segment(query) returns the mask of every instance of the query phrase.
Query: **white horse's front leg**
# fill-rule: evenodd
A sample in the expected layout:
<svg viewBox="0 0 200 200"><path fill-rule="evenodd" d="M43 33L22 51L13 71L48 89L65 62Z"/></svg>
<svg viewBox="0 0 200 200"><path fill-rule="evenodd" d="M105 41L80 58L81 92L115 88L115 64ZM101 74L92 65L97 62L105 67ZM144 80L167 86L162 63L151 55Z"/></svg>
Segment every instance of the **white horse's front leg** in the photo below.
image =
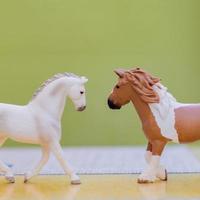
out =
<svg viewBox="0 0 200 200"><path fill-rule="evenodd" d="M59 143L58 142L54 142L51 146L51 149L57 159L62 167L66 174L70 176L71 182L71 184L79 184L81 183L80 180L79 176L74 172L73 171L70 165L66 162L64 158L64 154L62 149Z"/></svg>
<svg viewBox="0 0 200 200"><path fill-rule="evenodd" d="M46 164L49 159L49 156L50 152L49 147L45 146L46 147L42 146L42 155L41 159L33 170L26 173L24 177L24 183L26 183L28 181L34 176L38 175L41 170L45 164Z"/></svg>

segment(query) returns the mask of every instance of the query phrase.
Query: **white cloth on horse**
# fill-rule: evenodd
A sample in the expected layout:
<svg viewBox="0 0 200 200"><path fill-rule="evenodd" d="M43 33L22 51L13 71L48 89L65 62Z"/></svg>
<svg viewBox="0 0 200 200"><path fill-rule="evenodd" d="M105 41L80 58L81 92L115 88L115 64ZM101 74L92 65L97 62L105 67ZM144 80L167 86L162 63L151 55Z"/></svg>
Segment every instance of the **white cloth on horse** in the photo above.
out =
<svg viewBox="0 0 200 200"><path fill-rule="evenodd" d="M163 84L158 83L153 86L154 91L158 94L160 98L160 102L158 103L149 103L150 108L154 116L158 126L160 129L161 130L161 134L165 137L172 140L173 142L178 143L179 143L178 134L175 128L175 109L182 106L186 105L187 104L182 104L177 102L175 98L168 92L167 93L167 88L162 85Z"/></svg>

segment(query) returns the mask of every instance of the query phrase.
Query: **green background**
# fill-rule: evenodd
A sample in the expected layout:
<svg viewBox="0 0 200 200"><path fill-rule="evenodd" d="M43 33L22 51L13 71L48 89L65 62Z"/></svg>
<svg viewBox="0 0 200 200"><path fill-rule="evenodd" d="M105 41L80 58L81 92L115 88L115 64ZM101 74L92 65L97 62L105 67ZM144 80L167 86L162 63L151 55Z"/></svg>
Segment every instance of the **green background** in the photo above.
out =
<svg viewBox="0 0 200 200"><path fill-rule="evenodd" d="M15 104L26 104L42 82L58 72L71 72L88 77L89 81L86 86L87 92L87 110L81 113L75 111L72 103L67 103L62 121L63 131L62 145L122 145L143 144L145 140L138 117L131 104L118 111L109 110L106 103L108 95L117 79L113 72L114 69L119 67L130 68L134 66L140 66L155 75L162 78L162 82L180 102L200 102L199 78L200 68L200 58L199 54L200 46L200 29L199 25L200 13L200 0L194 0L97 0L8 0L0 2L0 101ZM7 145L18 145L20 144L9 141Z"/></svg>

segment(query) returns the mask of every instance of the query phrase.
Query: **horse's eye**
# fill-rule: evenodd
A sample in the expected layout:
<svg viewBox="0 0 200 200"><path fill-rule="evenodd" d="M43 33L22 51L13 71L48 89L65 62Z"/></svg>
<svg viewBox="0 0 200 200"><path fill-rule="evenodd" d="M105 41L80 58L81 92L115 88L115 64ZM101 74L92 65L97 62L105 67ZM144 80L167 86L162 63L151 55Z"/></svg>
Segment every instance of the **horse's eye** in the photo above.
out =
<svg viewBox="0 0 200 200"><path fill-rule="evenodd" d="M119 85L116 85L116 88L119 89Z"/></svg>
<svg viewBox="0 0 200 200"><path fill-rule="evenodd" d="M84 94L84 92L82 91L80 91L80 94Z"/></svg>

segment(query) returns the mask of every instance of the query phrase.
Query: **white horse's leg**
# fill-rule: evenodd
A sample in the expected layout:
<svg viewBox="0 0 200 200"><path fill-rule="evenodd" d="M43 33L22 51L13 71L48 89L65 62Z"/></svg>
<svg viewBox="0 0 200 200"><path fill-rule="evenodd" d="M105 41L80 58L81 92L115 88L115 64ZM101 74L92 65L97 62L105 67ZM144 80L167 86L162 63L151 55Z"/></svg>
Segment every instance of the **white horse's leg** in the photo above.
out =
<svg viewBox="0 0 200 200"><path fill-rule="evenodd" d="M14 183L15 181L15 180L12 170L0 160L0 171L1 171L6 174L5 175L6 181L7 179L10 183ZM1 137L0 140L0 146L2 146L6 140L8 138L6 137Z"/></svg>
<svg viewBox="0 0 200 200"><path fill-rule="evenodd" d="M32 177L38 175L41 170L45 164L46 164L49 159L49 156L50 152L49 147L45 146L42 146L42 155L40 160L33 170L26 173L24 177L24 183L28 182Z"/></svg>
<svg viewBox="0 0 200 200"><path fill-rule="evenodd" d="M71 184L81 184L80 179L76 173L75 174L69 164L65 161L64 156L63 150L62 149L59 143L58 142L54 142L51 146L51 149L57 159L62 167L66 174L70 176L71 182Z"/></svg>

